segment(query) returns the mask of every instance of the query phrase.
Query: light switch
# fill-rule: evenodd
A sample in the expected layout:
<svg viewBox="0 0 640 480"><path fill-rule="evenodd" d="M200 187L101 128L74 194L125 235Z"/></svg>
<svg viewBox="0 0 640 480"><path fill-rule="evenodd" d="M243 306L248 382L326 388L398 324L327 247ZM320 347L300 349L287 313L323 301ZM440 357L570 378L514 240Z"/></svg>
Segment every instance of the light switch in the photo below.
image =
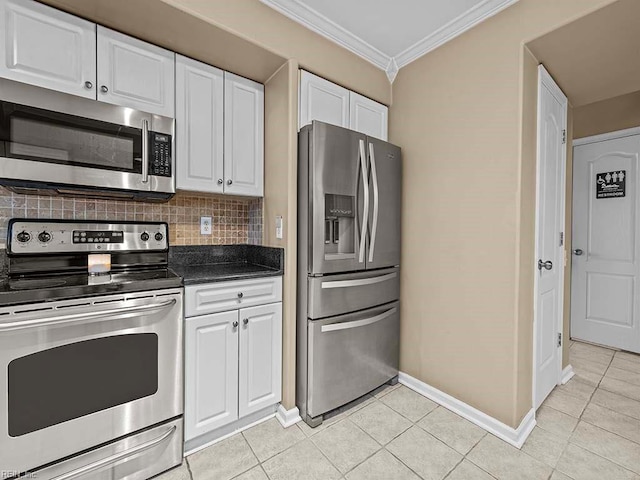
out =
<svg viewBox="0 0 640 480"><path fill-rule="evenodd" d="M211 235L212 233L212 217L201 217L201 234L206 235Z"/></svg>
<svg viewBox="0 0 640 480"><path fill-rule="evenodd" d="M281 215L277 215L275 218L276 238L278 239L282 239L283 237L283 218Z"/></svg>

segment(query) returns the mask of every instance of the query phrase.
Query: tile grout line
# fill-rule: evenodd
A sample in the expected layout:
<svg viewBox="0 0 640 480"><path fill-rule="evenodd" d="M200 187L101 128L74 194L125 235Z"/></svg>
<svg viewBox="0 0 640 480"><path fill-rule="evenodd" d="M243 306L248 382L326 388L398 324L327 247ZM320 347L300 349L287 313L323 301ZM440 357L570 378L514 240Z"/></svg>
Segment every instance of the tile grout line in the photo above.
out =
<svg viewBox="0 0 640 480"><path fill-rule="evenodd" d="M568 440L559 458L559 460L563 456L567 449L570 444L589 452L594 455L618 466L623 469L636 475L637 473L622 465L612 459L603 456L583 446L573 442L571 440L576 429L580 422L584 422L595 427L624 439L626 438L621 436L613 432L609 432L609 431L582 419L584 412L591 403L596 391L600 388L600 384L604 378L613 361L613 358L615 358L615 351L614 354L611 358L607 367L601 378L593 391L590 396L586 406L578 419L576 425L571 432L571 435ZM570 476L563 472L559 472L565 475ZM553 469L557 471L557 467Z"/></svg>

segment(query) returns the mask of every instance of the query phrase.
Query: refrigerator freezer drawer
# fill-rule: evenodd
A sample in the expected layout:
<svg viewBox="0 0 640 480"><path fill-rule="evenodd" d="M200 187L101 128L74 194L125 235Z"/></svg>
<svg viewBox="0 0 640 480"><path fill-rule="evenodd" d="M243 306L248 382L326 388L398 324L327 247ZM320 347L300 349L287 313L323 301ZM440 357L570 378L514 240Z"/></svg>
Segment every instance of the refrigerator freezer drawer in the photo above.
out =
<svg viewBox="0 0 640 480"><path fill-rule="evenodd" d="M346 312L351 312L364 309L391 302L397 300L400 295L400 277L398 267L388 269L318 277L309 277L308 286L308 317L312 319L318 319L336 315Z"/></svg>
<svg viewBox="0 0 640 480"><path fill-rule="evenodd" d="M308 367L308 395L307 410L308 416L316 417L345 404L365 394L383 384L398 374L399 360L399 329L400 307L398 301L389 304L364 311L321 320L308 321L309 362Z"/></svg>

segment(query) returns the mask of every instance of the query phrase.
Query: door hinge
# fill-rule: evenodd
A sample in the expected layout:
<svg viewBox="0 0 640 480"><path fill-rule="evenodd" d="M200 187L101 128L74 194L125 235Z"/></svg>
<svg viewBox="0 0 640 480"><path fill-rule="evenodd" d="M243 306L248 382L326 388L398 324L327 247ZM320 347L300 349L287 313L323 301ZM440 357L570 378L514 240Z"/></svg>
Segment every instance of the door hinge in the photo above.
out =
<svg viewBox="0 0 640 480"><path fill-rule="evenodd" d="M564 232L560 232L560 246L563 246L564 244Z"/></svg>
<svg viewBox="0 0 640 480"><path fill-rule="evenodd" d="M562 132L562 144L566 144L566 129L563 129Z"/></svg>
<svg viewBox="0 0 640 480"><path fill-rule="evenodd" d="M562 333L558 333L558 341L557 346L560 347L562 346Z"/></svg>

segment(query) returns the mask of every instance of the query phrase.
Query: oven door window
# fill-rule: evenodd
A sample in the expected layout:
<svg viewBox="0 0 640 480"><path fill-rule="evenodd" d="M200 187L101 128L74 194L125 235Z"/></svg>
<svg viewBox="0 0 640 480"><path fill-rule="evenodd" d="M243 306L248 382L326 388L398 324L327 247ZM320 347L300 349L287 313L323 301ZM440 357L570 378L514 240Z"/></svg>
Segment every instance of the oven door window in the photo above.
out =
<svg viewBox="0 0 640 480"><path fill-rule="evenodd" d="M0 102L0 156L28 160L134 173L142 173L142 130L134 128L7 102Z"/></svg>
<svg viewBox="0 0 640 480"><path fill-rule="evenodd" d="M158 389L158 335L151 333L122 335L83 341L46 350L13 360L8 366L8 432L10 437L16 437L155 394Z"/></svg>

